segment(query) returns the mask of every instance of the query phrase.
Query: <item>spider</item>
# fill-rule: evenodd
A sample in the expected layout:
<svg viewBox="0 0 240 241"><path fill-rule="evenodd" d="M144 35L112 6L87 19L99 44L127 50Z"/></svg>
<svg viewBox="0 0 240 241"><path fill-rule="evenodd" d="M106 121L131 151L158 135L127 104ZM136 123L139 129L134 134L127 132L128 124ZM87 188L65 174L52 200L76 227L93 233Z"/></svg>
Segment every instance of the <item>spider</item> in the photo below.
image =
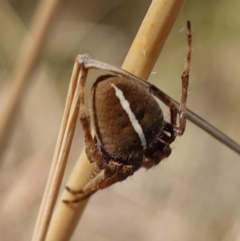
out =
<svg viewBox="0 0 240 241"><path fill-rule="evenodd" d="M90 162L95 164L97 168L90 180L81 190L73 190L69 187L65 188L71 193L78 196L72 200L62 200L66 203L77 203L89 197L98 190L103 189L117 182L125 180L128 176L132 175L141 167L148 169L158 164L163 159L168 157L171 153L170 145L176 138L184 133L186 125L186 104L188 89L192 44L191 37L191 25L189 21L187 23L187 55L184 68L181 78L182 82L182 94L179 108L176 104L169 96L153 85L121 69L96 60L91 59L88 55L84 54L76 57L81 66L80 77L80 117L85 139L85 151ZM87 73L90 68L104 69L110 71L111 73L97 78L92 87L91 97L90 116L87 112L84 97L84 90ZM155 98L159 99L170 109L170 122L164 120L163 114L161 109ZM91 132L91 126L93 127L94 135Z"/></svg>

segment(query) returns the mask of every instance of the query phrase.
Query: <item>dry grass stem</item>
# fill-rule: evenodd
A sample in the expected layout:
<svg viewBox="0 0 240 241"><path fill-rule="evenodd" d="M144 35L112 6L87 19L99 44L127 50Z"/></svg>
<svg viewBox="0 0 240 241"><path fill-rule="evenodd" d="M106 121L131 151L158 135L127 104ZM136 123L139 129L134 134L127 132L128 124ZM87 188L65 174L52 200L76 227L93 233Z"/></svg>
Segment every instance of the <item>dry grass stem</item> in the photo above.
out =
<svg viewBox="0 0 240 241"><path fill-rule="evenodd" d="M3 145L6 145L11 128L12 120L17 119L12 116L16 113L16 111L19 103L32 73L38 61L43 48L46 37L52 21L55 15L58 6L61 0L45 0L41 1L39 7L38 7L31 26L30 35L27 35L23 42L20 55L16 60L16 65L13 71L13 75L5 92L5 101L0 119L0 156L4 150Z"/></svg>
<svg viewBox="0 0 240 241"><path fill-rule="evenodd" d="M167 0L154 0L152 3L129 52L124 62L122 67L126 70L142 78L147 78L151 72L154 65L177 17L185 1ZM68 206L60 201L57 206L50 224L46 240L49 241L64 241L69 240L82 213L87 203L87 199L85 202L82 202L73 207ZM84 186L94 170L93 165L90 165L84 152L80 156L75 167L72 172L67 184L69 186L74 189L80 189ZM65 199L69 197L68 193L64 191L61 198ZM143 42L143 38L148 41Z"/></svg>
<svg viewBox="0 0 240 241"><path fill-rule="evenodd" d="M163 47L179 13L181 9L184 4L185 0L153 0L151 5L143 21L139 30L122 66L122 68L135 75L143 79L147 80L154 66Z"/></svg>
<svg viewBox="0 0 240 241"><path fill-rule="evenodd" d="M49 222L51 217L61 183L70 147L76 124L78 112L78 93L75 94L75 90L77 89L77 82L79 70L80 69L78 64L75 64L74 66L69 88L66 103L62 121L58 138L55 150L51 167L48 180L42 202L37 220L33 237L33 240L44 240Z"/></svg>

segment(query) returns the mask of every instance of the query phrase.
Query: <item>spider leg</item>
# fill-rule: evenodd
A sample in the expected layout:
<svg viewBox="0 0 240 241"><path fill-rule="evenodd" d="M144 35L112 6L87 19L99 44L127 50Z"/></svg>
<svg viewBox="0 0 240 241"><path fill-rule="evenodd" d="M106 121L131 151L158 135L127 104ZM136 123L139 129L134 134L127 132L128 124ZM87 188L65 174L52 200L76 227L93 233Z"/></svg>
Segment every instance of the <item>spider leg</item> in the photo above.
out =
<svg viewBox="0 0 240 241"><path fill-rule="evenodd" d="M182 94L181 98L180 107L178 108L173 100L162 91L153 85L149 83L148 86L149 90L151 91L153 95L160 99L165 105L169 107L170 111L170 121L173 126L175 126L175 135L181 135L185 132L187 113L186 104L188 92L189 79L190 65L191 56L192 48L192 44L191 25L189 21L187 23L187 55L185 63L183 72L181 77L182 83ZM178 126L176 126L177 122L177 114L179 114L179 117Z"/></svg>
<svg viewBox="0 0 240 241"><path fill-rule="evenodd" d="M176 124L168 123L170 122L165 121L164 124L163 129L159 137L161 137L159 138L165 142L165 143L170 144L176 139L176 134L175 127L176 129ZM166 134L166 132L170 133L170 136Z"/></svg>
<svg viewBox="0 0 240 241"><path fill-rule="evenodd" d="M75 190L71 189L68 187L66 187L67 190L74 195L78 195L80 196L71 200L63 200L64 203L70 204L77 203L86 199L96 192L96 191L100 189L99 186L107 177L106 173L106 169L103 169L92 179L87 183L83 189L79 190Z"/></svg>
<svg viewBox="0 0 240 241"><path fill-rule="evenodd" d="M102 155L100 151L98 149L96 145L96 141L93 137L91 133L90 120L86 110L84 88L86 83L86 79L88 71L89 70L85 68L83 64L80 64L81 66L78 78L80 79L80 86L79 90L80 98L80 109L79 113L80 117L80 121L83 129L85 141L85 151L88 158L91 163L95 162L97 167L96 171L89 182L90 183L100 183L104 176L101 169L103 169L104 165L102 161ZM87 192L85 192L85 188L88 184L82 189L80 190L74 190L68 187L65 188L71 193L75 195L78 194L84 194L83 198L80 200L85 199L93 194L98 189L87 190ZM63 200L63 202L68 203L72 203L79 202L76 199L72 200Z"/></svg>
<svg viewBox="0 0 240 241"><path fill-rule="evenodd" d="M153 143L145 150L144 155L143 161L142 163L142 167L144 167L147 169L149 169L156 165L160 163L161 160L168 157L171 153L170 143L172 142L172 137L168 135L164 132L161 132L161 133L156 141Z"/></svg>
<svg viewBox="0 0 240 241"><path fill-rule="evenodd" d="M63 200L64 203L71 204L80 202L89 197L97 191L108 187L117 182L125 180L128 176L133 174L135 170L134 166L128 165L122 165L116 162L112 161L110 161L108 167L104 169L100 170L100 172L92 179L87 183L83 189L79 190L73 190L68 187L66 189L71 193L75 195L79 195L80 196L76 198L71 200Z"/></svg>
<svg viewBox="0 0 240 241"><path fill-rule="evenodd" d="M91 163L96 162L101 169L102 165L101 158L102 158L101 154L97 148L96 146L96 142L93 137L91 133L90 119L88 114L87 114L85 102L85 95L84 88L86 83L86 79L88 71L89 70L85 68L83 64L81 64L81 68L79 76L80 80L80 89L79 87L80 95L80 109L79 113L80 117L80 121L83 129L85 141L85 148L86 154L88 158Z"/></svg>
<svg viewBox="0 0 240 241"><path fill-rule="evenodd" d="M189 80L190 66L191 57L192 47L192 41L191 28L191 24L189 20L187 23L187 56L185 62L184 70L181 77L182 81L182 93L180 105L180 110L179 122L178 135L182 135L184 133L186 125L187 113L186 103L187 99L188 91Z"/></svg>
<svg viewBox="0 0 240 241"><path fill-rule="evenodd" d="M142 166L146 168L147 169L149 169L156 165L160 163L161 160L167 157L171 154L171 150L170 145L176 138L176 133L175 128L177 127L171 123L164 121L164 126L162 131L158 137L158 139L145 151ZM170 133L170 135L169 136L166 132Z"/></svg>

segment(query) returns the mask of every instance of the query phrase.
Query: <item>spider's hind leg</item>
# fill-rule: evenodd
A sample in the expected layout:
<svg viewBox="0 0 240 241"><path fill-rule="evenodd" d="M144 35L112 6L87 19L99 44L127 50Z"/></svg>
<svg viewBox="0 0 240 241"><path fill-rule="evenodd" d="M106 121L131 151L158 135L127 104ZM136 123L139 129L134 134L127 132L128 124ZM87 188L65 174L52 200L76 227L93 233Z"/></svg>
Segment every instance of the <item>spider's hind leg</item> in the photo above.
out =
<svg viewBox="0 0 240 241"><path fill-rule="evenodd" d="M110 161L108 165L105 169L99 170L99 172L87 183L83 189L79 190L73 190L68 187L67 188L68 191L74 195L75 195L79 196L71 200L63 200L64 203L71 204L80 202L87 198L88 198L93 194L99 190L102 189L106 188L117 182L125 180L127 177L133 174L136 168L130 165L122 165L114 161Z"/></svg>
<svg viewBox="0 0 240 241"><path fill-rule="evenodd" d="M78 190L74 190L68 187L65 188L72 194L76 196L78 196L71 200L63 200L64 203L70 204L77 203L84 200L88 198L98 190L100 189L100 185L103 183L106 178L109 178L105 171L107 169L102 169L104 170L100 170L96 176L91 179L84 187L83 189Z"/></svg>
<svg viewBox="0 0 240 241"><path fill-rule="evenodd" d="M187 113L187 109L186 105L188 93L189 77L190 70L190 66L192 47L192 42L191 25L190 21L187 21L187 54L186 58L183 72L181 77L182 83L182 93L179 111L179 127L177 127L177 133L178 135L182 135L184 133L186 125Z"/></svg>

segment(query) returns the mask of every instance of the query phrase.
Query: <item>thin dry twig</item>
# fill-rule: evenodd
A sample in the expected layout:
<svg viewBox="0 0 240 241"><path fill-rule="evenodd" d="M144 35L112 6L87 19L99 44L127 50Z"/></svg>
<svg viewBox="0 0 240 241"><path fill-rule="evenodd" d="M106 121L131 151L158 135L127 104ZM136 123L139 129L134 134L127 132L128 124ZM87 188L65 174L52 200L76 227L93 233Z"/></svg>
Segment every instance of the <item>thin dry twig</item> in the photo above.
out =
<svg viewBox="0 0 240 241"><path fill-rule="evenodd" d="M122 67L126 70L143 79L147 79L162 49L174 23L185 1L183 0L153 0L151 5L127 56ZM69 240L82 213L87 203L87 200L78 204L74 208L68 206L61 202L59 202L57 206L51 221L46 239L48 241L64 241ZM84 186L94 170L93 165L90 165L84 152L83 152L76 164L68 181L67 185L74 189L80 189ZM69 194L64 190L60 200L69 198Z"/></svg>
<svg viewBox="0 0 240 241"><path fill-rule="evenodd" d="M188 108L187 113L187 118L193 123L206 132L219 141L230 148L232 150L239 154L240 154L240 145L232 139L218 129L202 118L190 110ZM177 104L179 103L175 101Z"/></svg>
<svg viewBox="0 0 240 241"><path fill-rule="evenodd" d="M58 194L62 179L66 163L70 149L73 136L77 120L78 112L79 98L78 93L74 91L77 90L77 81L79 69L79 65L75 64L73 69L73 73L71 79L64 112L59 134L51 167L47 184L36 224L34 233L33 240L44 240L51 217L56 200Z"/></svg>

